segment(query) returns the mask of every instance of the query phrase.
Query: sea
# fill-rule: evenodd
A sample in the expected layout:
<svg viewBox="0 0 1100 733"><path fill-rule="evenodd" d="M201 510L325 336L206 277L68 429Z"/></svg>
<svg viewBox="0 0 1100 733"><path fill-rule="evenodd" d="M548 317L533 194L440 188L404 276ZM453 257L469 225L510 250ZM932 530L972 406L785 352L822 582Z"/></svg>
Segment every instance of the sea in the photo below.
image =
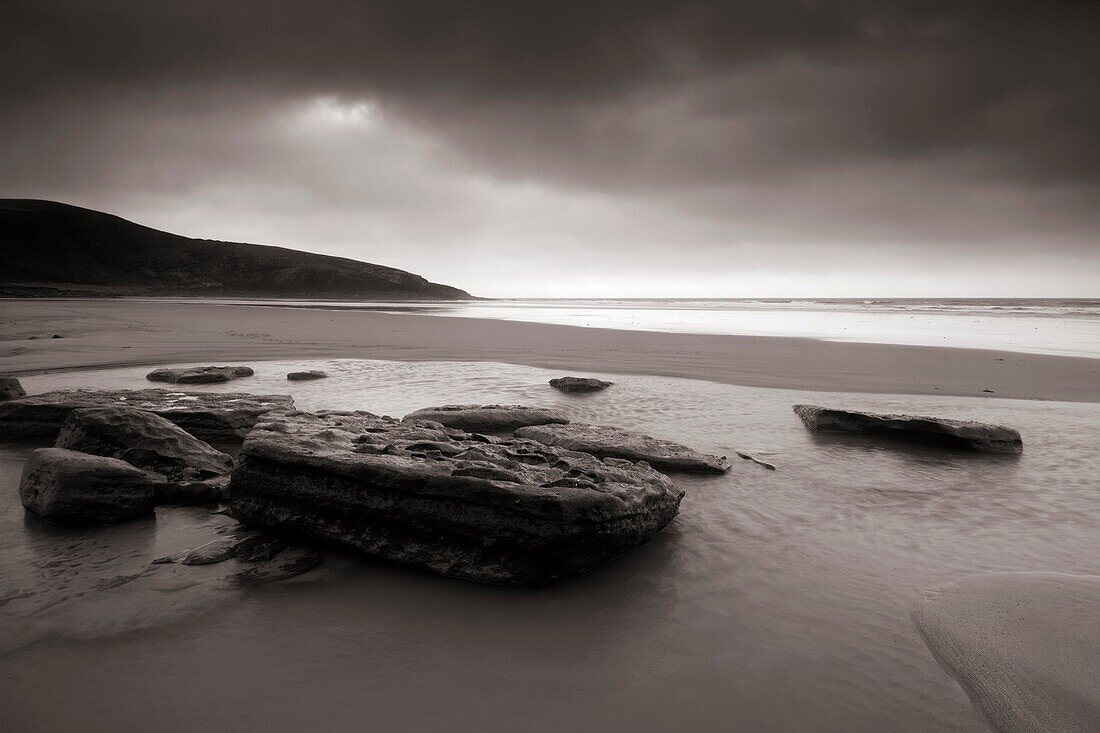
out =
<svg viewBox="0 0 1100 733"><path fill-rule="evenodd" d="M23 464L36 443L0 443L0 730L13 731L457 731L980 731L985 726L964 692L931 655L910 618L915 604L934 590L974 573L1021 570L1100 575L1100 504L1098 492L1100 404L934 396L835 394L748 387L644 375L592 374L616 383L604 392L569 396L546 385L558 372L507 364L349 360L252 361L257 376L193 390L292 394L301 409L362 409L398 417L420 407L453 402L519 403L560 407L577 420L622 426L732 457L727 475L673 475L686 494L678 518L651 542L575 580L542 589L508 589L462 582L326 547L323 566L291 580L261 586L237 585L223 566L150 565L152 559L195 547L196 537L226 518L202 507L161 507L152 518L107 527L59 528L23 514L17 491ZM617 301L553 303L499 302L430 306L442 315L520 318L601 326L696 328L725 321L725 333L810 312L821 317L803 336L844 338L838 323L917 322L1070 324L1080 334L1095 334L1097 302L994 303ZM1019 428L1026 446L1021 456L971 454L809 433L790 408L797 402L990 421ZM29 376L22 381L30 393L66 388L144 388L147 366ZM1027 331L1028 348L1067 354L1072 340ZM329 379L288 383L287 371L324 369ZM774 472L735 456L737 450L774 464ZM1007 325L984 336L991 346L1012 329ZM978 339L960 324L957 342Z"/></svg>
<svg viewBox="0 0 1100 733"><path fill-rule="evenodd" d="M789 337L856 342L987 349L1100 358L1100 299L603 299L553 300L496 299L486 300L423 302L382 302L243 300L220 300L216 302L261 306L375 310L380 312L421 314L449 317L498 319L585 327L685 333Z"/></svg>

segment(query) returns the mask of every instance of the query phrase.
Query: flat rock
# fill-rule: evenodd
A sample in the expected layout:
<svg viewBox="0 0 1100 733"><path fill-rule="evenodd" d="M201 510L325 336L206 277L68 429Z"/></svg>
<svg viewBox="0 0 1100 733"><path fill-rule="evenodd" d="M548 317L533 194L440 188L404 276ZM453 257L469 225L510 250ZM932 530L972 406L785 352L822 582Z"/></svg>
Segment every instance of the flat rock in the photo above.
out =
<svg viewBox="0 0 1100 733"><path fill-rule="evenodd" d="M667 477L649 468L614 459L607 460L518 438L490 443L432 421L395 420L361 412L286 412L261 423L248 435L230 485L231 506L240 520L272 531L334 542L365 552L466 580L509 585L536 585L557 582L584 572L650 539L676 515L683 494Z"/></svg>
<svg viewBox="0 0 1100 733"><path fill-rule="evenodd" d="M264 414L273 410L293 409L293 398L285 395L255 395L243 393L191 393L158 389L138 390L63 390L33 395L15 400L0 402L0 438L15 438L38 437L54 439L74 409L110 406L127 406L150 411L167 419L202 441L227 441L240 440Z"/></svg>
<svg viewBox="0 0 1100 733"><path fill-rule="evenodd" d="M151 381L187 384L223 383L235 379L254 375L254 369L244 366L204 366L200 367L158 369L147 374L146 378Z"/></svg>
<svg viewBox="0 0 1100 733"><path fill-rule="evenodd" d="M681 444L614 427L572 423L567 425L543 425L522 428L516 431L517 437L527 438L549 446L555 446L576 451L581 451L602 457L610 457L634 461L645 461L655 468L669 470L722 473L730 469L730 464L725 457L701 453Z"/></svg>
<svg viewBox="0 0 1100 733"><path fill-rule="evenodd" d="M317 370L312 370L310 371L305 371L291 372L287 374L287 379L291 381L306 381L327 378L328 376L326 372Z"/></svg>
<svg viewBox="0 0 1100 733"><path fill-rule="evenodd" d="M430 420L452 428L468 431L501 432L510 431L526 426L569 422L569 418L559 410L518 405L445 405L417 410L405 416L406 420Z"/></svg>
<svg viewBox="0 0 1100 733"><path fill-rule="evenodd" d="M612 382L591 378L568 376L549 380L549 384L556 389L569 393L580 393L600 391L615 384Z"/></svg>
<svg viewBox="0 0 1100 733"><path fill-rule="evenodd" d="M14 377L0 376L0 401L10 400L24 397L26 393L18 379Z"/></svg>
<svg viewBox="0 0 1100 733"><path fill-rule="evenodd" d="M165 480L161 475L139 469L119 459L86 454L60 448L43 448L34 450L24 467L20 485L20 496L23 506L29 511L50 520L61 522L108 522L124 520L151 513L154 507L154 488Z"/></svg>
<svg viewBox="0 0 1100 733"><path fill-rule="evenodd" d="M1022 438L1016 430L998 425L933 417L898 414L884 414L832 409L809 405L794 405L794 411L809 429L819 431L857 433L933 445L982 452L1008 454L1020 454L1023 448Z"/></svg>
<svg viewBox="0 0 1100 733"><path fill-rule="evenodd" d="M916 607L913 619L937 661L957 680L995 731L1038 733L1049 731L1082 732L1100 730L1100 685L1096 684L1100 665L1100 577L1042 573L997 573L971 576L930 595Z"/></svg>
<svg viewBox="0 0 1100 733"><path fill-rule="evenodd" d="M172 484L188 485L229 473L233 465L232 458L193 436L167 419L147 410L123 406L74 409L63 425L54 446L91 454L118 458L138 467L161 474Z"/></svg>

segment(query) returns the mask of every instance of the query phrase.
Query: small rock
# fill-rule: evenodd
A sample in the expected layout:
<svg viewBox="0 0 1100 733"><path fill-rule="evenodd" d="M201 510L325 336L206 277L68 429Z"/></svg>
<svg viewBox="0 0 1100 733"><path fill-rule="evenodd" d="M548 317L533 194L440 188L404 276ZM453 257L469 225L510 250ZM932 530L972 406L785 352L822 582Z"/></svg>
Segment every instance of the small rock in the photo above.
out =
<svg viewBox="0 0 1100 733"><path fill-rule="evenodd" d="M0 401L16 399L25 396L26 394L19 380L14 377L0 376Z"/></svg>
<svg viewBox="0 0 1100 733"><path fill-rule="evenodd" d="M588 378L568 376L549 380L549 384L553 387L561 391L571 393L580 393L600 391L614 384L613 382L605 381L593 378Z"/></svg>
<svg viewBox="0 0 1100 733"><path fill-rule="evenodd" d="M24 467L20 487L20 496L23 506L29 511L51 520L65 522L113 522L149 514L153 511L155 487L165 481L161 475L139 469L123 461L114 458L90 455L60 448L42 448L34 451Z"/></svg>
<svg viewBox="0 0 1100 733"><path fill-rule="evenodd" d="M328 377L327 373L323 371L313 370L307 371L291 372L287 374L287 379L291 381L303 381L320 379Z"/></svg>
<svg viewBox="0 0 1100 733"><path fill-rule="evenodd" d="M207 366L176 369L159 369L147 374L146 378L151 381L187 384L224 383L237 378L255 375L251 367L239 366Z"/></svg>

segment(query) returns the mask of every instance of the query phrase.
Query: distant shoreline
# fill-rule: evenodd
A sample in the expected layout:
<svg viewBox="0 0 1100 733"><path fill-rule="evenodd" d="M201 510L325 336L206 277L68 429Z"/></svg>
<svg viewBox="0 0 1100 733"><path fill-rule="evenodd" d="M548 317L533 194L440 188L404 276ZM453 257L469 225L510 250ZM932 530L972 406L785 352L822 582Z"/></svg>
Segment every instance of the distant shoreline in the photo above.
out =
<svg viewBox="0 0 1100 733"><path fill-rule="evenodd" d="M9 300L0 305L0 373L16 375L185 362L195 363L302 358L360 358L364 359L503 362L561 370L563 374L589 371L680 377L747 386L835 392L864 392L1100 402L1100 359L987 350L826 341L802 338L692 334L586 328L514 321L406 314L398 315L362 310L251 307L190 302L114 299Z"/></svg>

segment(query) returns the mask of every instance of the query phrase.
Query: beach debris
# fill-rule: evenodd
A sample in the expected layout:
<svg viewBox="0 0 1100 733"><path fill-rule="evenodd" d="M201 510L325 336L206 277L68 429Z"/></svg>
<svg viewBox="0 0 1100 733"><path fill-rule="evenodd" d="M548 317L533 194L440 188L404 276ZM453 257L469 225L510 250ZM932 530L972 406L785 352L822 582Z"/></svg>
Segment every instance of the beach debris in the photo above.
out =
<svg viewBox="0 0 1100 733"><path fill-rule="evenodd" d="M0 402L0 438L55 437L73 409L123 405L150 411L167 419L202 441L240 441L263 415L273 410L293 409L293 398L286 395L258 395L243 393L182 392L159 389L137 390L62 390L32 395L18 399Z"/></svg>
<svg viewBox="0 0 1100 733"><path fill-rule="evenodd" d="M328 377L327 372L316 370L311 370L309 371L305 371L291 372L287 374L287 379L290 381L304 381L320 379Z"/></svg>
<svg viewBox="0 0 1100 733"><path fill-rule="evenodd" d="M593 378L567 376L549 380L549 384L556 389L569 393L585 393L589 392L600 391L614 384L613 382L606 381Z"/></svg>
<svg viewBox="0 0 1100 733"><path fill-rule="evenodd" d="M174 368L158 369L147 374L146 378L151 381L181 384L194 384L223 383L235 379L254 375L254 370L246 366L206 366L204 367Z"/></svg>
<svg viewBox="0 0 1100 733"><path fill-rule="evenodd" d="M984 393L994 393L994 390L986 388L981 391Z"/></svg>
<svg viewBox="0 0 1100 733"><path fill-rule="evenodd" d="M193 503L196 497L204 501L219 501L221 492L202 481L228 474L233 465L233 458L191 435L170 421L152 412L125 406L107 406L73 410L63 425L55 441L55 446L97 455L121 459L135 466L163 475L168 483L158 488L158 497L166 501L170 498L186 499L185 503Z"/></svg>
<svg viewBox="0 0 1100 733"><path fill-rule="evenodd" d="M80 523L113 522L150 514L153 510L155 485L165 482L163 476L137 468L119 459L82 453L61 448L42 448L33 451L23 470L20 486L20 499L26 510L52 521Z"/></svg>
<svg viewBox="0 0 1100 733"><path fill-rule="evenodd" d="M809 405L795 405L793 409L808 428L817 431L856 433L980 452L1011 454L1021 453L1023 449L1022 439L1017 430L998 425L933 417L898 414L885 414L833 409Z"/></svg>
<svg viewBox="0 0 1100 733"><path fill-rule="evenodd" d="M26 393L19 380L14 377L4 376L0 376L0 401L10 400L24 397Z"/></svg>
<svg viewBox="0 0 1100 733"><path fill-rule="evenodd" d="M990 724L990 728L999 731L1092 731L1100 729L1100 687L1095 683L1100 657L1100 577L1036 572L1005 572L970 576L926 595L913 611L913 620L936 660L958 681Z"/></svg>
<svg viewBox="0 0 1100 733"><path fill-rule="evenodd" d="M751 461L769 470L776 470L776 465L766 462L755 457L750 454L740 451L736 451L737 456L743 459Z"/></svg>
<svg viewBox="0 0 1100 733"><path fill-rule="evenodd" d="M430 420L391 421L365 412L287 412L260 423L247 437L229 489L234 515L251 526L335 543L452 577L503 585L538 585L558 582L590 570L651 538L675 517L683 494L666 476L644 465L551 447L530 440L511 439L488 443ZM449 444L446 452L428 443Z"/></svg>
<svg viewBox="0 0 1100 733"><path fill-rule="evenodd" d="M575 423L564 425L542 425L522 428L516 431L516 436L537 441L545 445L590 453L599 457L624 459L630 461L643 461L660 470L666 470L721 473L729 470L730 465L726 457L701 453L681 444L614 427Z"/></svg>
<svg viewBox="0 0 1100 733"><path fill-rule="evenodd" d="M487 432L504 432L527 426L569 422L568 416L560 410L518 405L501 405L454 404L420 409L406 415L404 419L413 421L424 420L434 421L445 426L466 431Z"/></svg>

